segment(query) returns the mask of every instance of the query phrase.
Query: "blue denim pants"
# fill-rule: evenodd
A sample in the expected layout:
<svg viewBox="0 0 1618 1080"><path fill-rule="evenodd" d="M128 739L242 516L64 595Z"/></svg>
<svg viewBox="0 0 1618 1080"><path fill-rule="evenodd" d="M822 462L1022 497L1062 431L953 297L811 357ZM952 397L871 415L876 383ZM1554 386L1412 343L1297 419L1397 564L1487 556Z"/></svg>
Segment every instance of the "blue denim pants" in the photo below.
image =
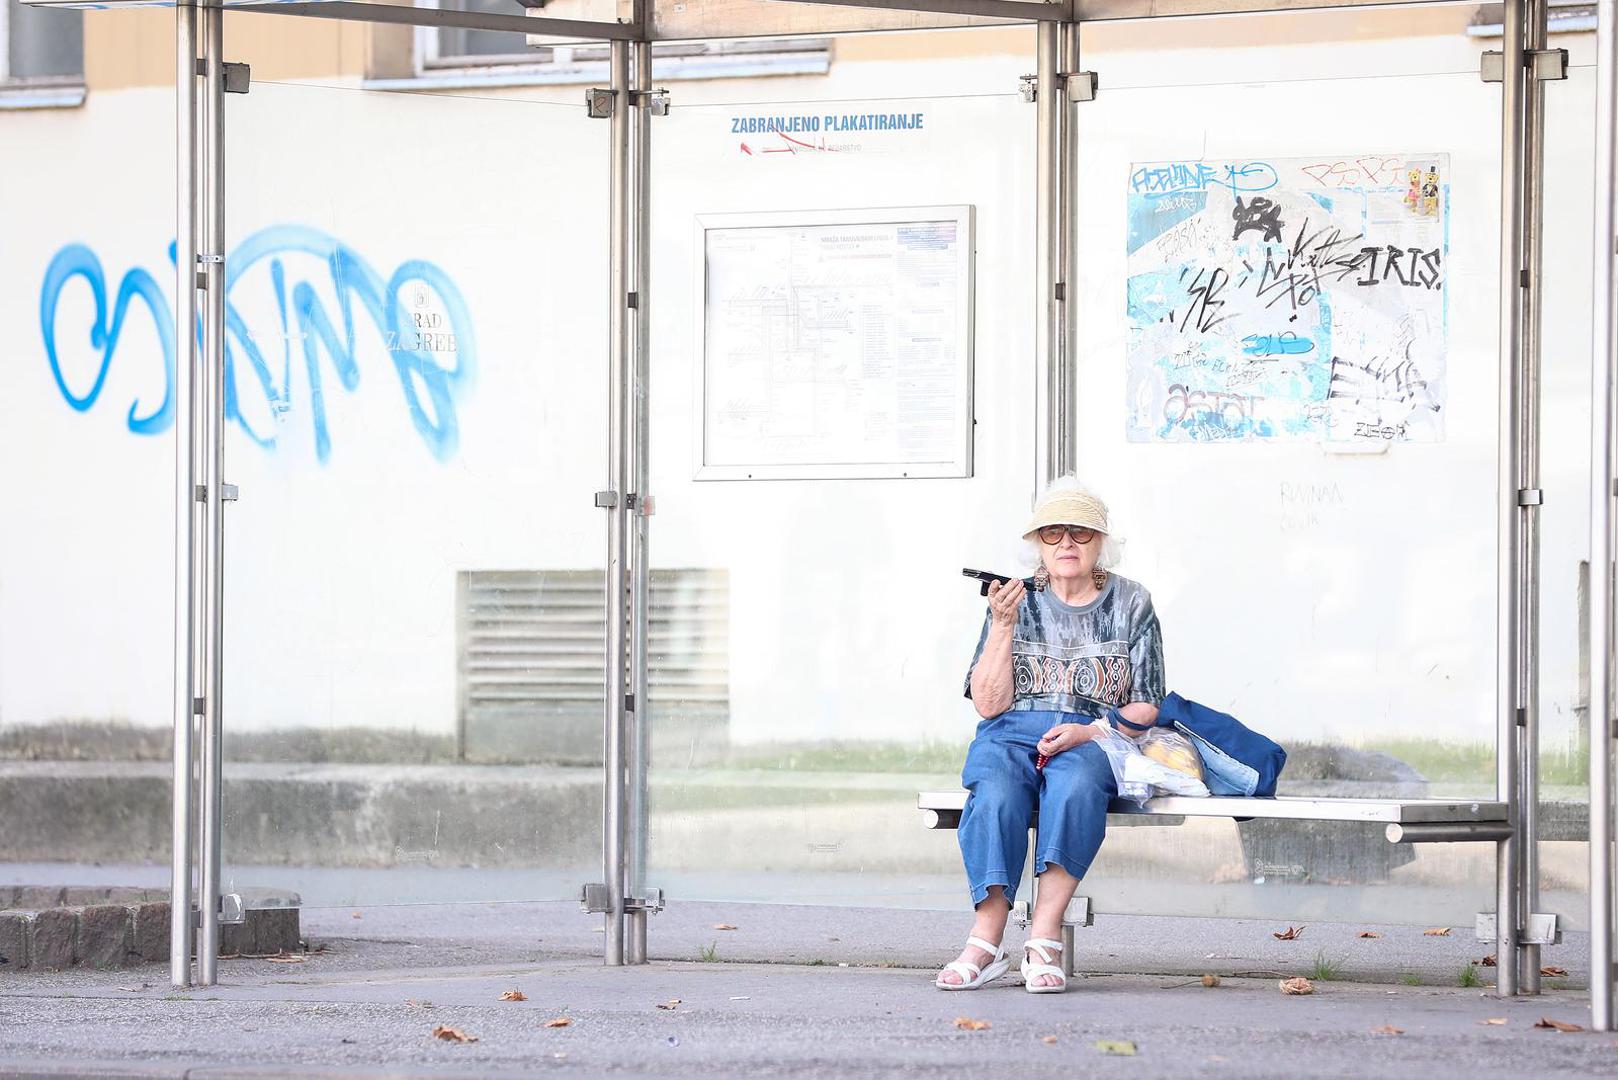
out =
<svg viewBox="0 0 1618 1080"><path fill-rule="evenodd" d="M958 836L974 906L982 902L993 885L1003 886L1007 903L1014 902L1027 854L1029 822L1036 807L1039 815L1034 868L1036 877L1054 862L1078 880L1086 874L1104 838L1108 804L1117 792L1111 765L1101 747L1089 742L1055 755L1042 771L1036 771L1037 743L1047 730L1059 723L1086 723L1090 718L1068 713L1041 711L1009 711L980 723L967 755L961 781L970 794L958 825Z"/></svg>

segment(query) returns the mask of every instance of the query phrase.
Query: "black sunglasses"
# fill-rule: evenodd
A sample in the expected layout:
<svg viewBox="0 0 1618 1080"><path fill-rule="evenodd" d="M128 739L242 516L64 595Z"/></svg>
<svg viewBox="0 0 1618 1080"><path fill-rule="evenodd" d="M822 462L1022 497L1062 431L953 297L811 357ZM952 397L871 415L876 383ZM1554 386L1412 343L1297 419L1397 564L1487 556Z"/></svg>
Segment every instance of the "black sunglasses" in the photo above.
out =
<svg viewBox="0 0 1618 1080"><path fill-rule="evenodd" d="M1043 543L1054 546L1060 543L1064 534L1072 538L1075 543L1082 545L1090 543L1097 534L1097 530L1083 526L1057 524L1044 526L1037 530L1037 534Z"/></svg>

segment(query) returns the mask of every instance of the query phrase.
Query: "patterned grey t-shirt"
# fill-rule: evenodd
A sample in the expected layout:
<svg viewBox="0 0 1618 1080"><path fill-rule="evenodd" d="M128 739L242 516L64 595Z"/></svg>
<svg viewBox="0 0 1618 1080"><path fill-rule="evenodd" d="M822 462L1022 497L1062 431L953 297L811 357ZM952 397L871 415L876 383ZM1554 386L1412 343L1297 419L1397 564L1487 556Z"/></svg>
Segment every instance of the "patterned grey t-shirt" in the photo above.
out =
<svg viewBox="0 0 1618 1080"><path fill-rule="evenodd" d="M1060 601L1050 591L1027 590L1013 634L1012 653L1014 700L1008 711L1043 710L1103 717L1111 708L1133 702L1161 703L1166 691L1160 627L1148 591L1135 581L1111 573L1099 597L1078 608ZM965 696L971 699L971 676L982 654L991 622L987 614L967 676Z"/></svg>

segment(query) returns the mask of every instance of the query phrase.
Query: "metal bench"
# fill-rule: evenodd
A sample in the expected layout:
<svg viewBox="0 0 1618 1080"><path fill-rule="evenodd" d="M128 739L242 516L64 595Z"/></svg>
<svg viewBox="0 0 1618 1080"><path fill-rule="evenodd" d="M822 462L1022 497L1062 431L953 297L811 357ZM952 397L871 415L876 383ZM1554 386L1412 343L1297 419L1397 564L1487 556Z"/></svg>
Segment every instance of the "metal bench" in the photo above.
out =
<svg viewBox="0 0 1618 1080"><path fill-rule="evenodd" d="M1506 803L1495 801L1427 799L1374 799L1283 796L1272 798L1162 796L1149 800L1144 807L1118 799L1109 806L1108 827L1182 824L1187 817L1220 818L1243 821L1260 818L1385 824L1385 839L1394 844L1473 841L1498 842L1512 837ZM927 829L956 830L968 797L966 790L920 793L917 800ZM1073 975L1074 927L1091 925L1093 918L1088 897L1075 896L1063 916L1064 967ZM1553 922L1547 927L1534 926L1526 939L1538 936L1549 944L1557 935L1553 916L1544 916ZM1017 901L1012 913L1012 920L1026 927L1032 911L1028 901ZM1037 812L1029 827L1037 827ZM1480 936L1486 928L1480 916Z"/></svg>

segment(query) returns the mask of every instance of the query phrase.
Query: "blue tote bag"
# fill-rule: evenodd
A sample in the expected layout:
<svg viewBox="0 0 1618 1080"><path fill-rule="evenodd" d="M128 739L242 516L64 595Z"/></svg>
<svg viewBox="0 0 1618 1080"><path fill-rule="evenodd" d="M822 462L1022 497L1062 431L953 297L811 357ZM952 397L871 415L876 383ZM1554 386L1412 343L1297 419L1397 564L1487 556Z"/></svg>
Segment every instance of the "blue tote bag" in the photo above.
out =
<svg viewBox="0 0 1618 1080"><path fill-rule="evenodd" d="M1173 728L1190 738L1203 758L1208 786L1213 796L1273 797L1287 754L1279 744L1248 728L1231 715L1191 701L1171 691L1159 705L1158 726Z"/></svg>

